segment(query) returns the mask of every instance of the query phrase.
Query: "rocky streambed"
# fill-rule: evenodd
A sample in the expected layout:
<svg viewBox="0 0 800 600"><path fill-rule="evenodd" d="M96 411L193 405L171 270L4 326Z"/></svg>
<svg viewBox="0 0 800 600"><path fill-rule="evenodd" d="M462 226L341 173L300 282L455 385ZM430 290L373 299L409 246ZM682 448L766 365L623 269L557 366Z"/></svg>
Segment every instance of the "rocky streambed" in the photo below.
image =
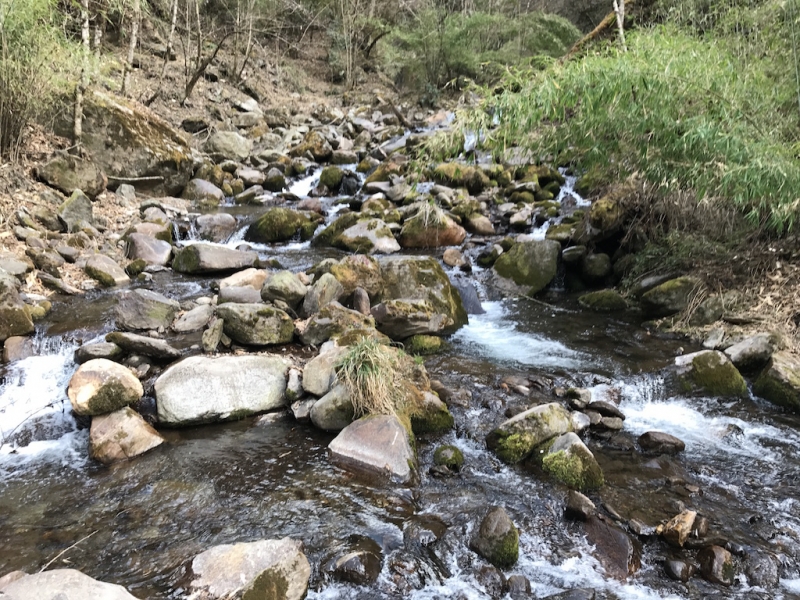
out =
<svg viewBox="0 0 800 600"><path fill-rule="evenodd" d="M2 256L3 335L6 339L0 407L0 576L0 597L31 598L51 589L100 598L398 598L793 598L800 592L800 514L795 502L800 420L782 407L796 407L795 358L773 332L741 337L718 321L736 300L729 295L697 296L704 284L689 274L666 273L644 280L626 297L611 288L625 270L625 252L618 252L626 219L613 194L586 202L568 172L528 163L446 162L414 176L407 158L432 130L404 131L393 114L352 112L285 126L255 140L232 131L212 135L192 170L169 171L170 185L186 171L180 198L147 195L123 184L108 193L101 161L42 170L55 188L88 188L51 202L52 211L19 209L15 234L23 251ZM398 399L398 415L359 416L340 372L353 348L382 353L390 365L383 378ZM710 323L704 346L643 327L643 321L672 317ZM46 297L31 292L31 276L57 292Z"/></svg>

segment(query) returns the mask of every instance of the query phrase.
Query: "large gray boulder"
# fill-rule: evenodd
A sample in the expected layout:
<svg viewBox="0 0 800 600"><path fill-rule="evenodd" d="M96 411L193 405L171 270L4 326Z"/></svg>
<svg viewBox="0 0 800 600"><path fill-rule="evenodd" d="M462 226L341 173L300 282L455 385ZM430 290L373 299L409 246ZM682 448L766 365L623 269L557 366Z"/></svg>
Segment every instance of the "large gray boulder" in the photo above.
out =
<svg viewBox="0 0 800 600"><path fill-rule="evenodd" d="M82 146L94 162L107 176L112 188L121 183L131 183L138 189L146 188L154 195L170 195L179 193L191 176L193 162L190 148L186 140L165 121L137 102L96 89L85 95ZM72 124L70 120L57 124L59 134L70 136Z"/></svg>
<svg viewBox="0 0 800 600"><path fill-rule="evenodd" d="M316 313L331 302L339 300L344 293L344 288L334 276L329 273L326 273L314 281L313 285L308 290L303 302L303 312L307 315L312 315Z"/></svg>
<svg viewBox="0 0 800 600"><path fill-rule="evenodd" d="M307 345L319 345L331 339L335 339L343 335L360 330L370 337L378 332L374 328L375 322L372 317L363 315L356 311L346 308L336 301L332 301L311 317L300 334L301 341Z"/></svg>
<svg viewBox="0 0 800 600"><path fill-rule="evenodd" d="M173 259L172 268L177 272L191 274L203 274L233 271L252 267L258 262L258 253L250 251L241 251L211 244L203 243L196 243L177 250Z"/></svg>
<svg viewBox="0 0 800 600"><path fill-rule="evenodd" d="M262 540L254 542L214 546L196 557L192 563L192 572L195 577L191 584L192 597L201 600L231 599L254 600L302 600L306 596L311 570L310 564L302 551L302 543L288 538L278 540Z"/></svg>
<svg viewBox="0 0 800 600"><path fill-rule="evenodd" d="M218 243L224 242L236 231L237 223L236 218L227 213L214 213L199 216L196 221L196 228L199 238L205 240Z"/></svg>
<svg viewBox="0 0 800 600"><path fill-rule="evenodd" d="M263 304L246 304L226 303L217 308L217 316L224 320L224 332L233 340L239 343L258 346L280 344L285 344L292 341L294 333L294 323L287 313L279 309Z"/></svg>
<svg viewBox="0 0 800 600"><path fill-rule="evenodd" d="M483 518L474 536L470 542L470 547L498 568L510 568L517 562L519 553L519 532L505 510L500 507L492 507Z"/></svg>
<svg viewBox="0 0 800 600"><path fill-rule="evenodd" d="M212 207L217 206L224 201L225 196L223 191L218 187L212 183L203 179L195 178L188 182L182 193L182 198L193 202L200 207Z"/></svg>
<svg viewBox="0 0 800 600"><path fill-rule="evenodd" d="M489 434L486 439L487 447L506 463L516 463L530 455L536 447L553 438L568 432L572 429L570 413L558 403L551 403L534 407L519 414L504 422Z"/></svg>
<svg viewBox="0 0 800 600"><path fill-rule="evenodd" d="M675 358L678 376L685 391L696 389L713 396L746 398L748 394L746 382L740 373L723 352L712 350L705 350L684 355Z"/></svg>
<svg viewBox="0 0 800 600"><path fill-rule="evenodd" d="M344 385L337 384L313 405L310 412L310 418L313 424L320 429L327 431L341 431L351 423L355 415L354 408L349 394Z"/></svg>
<svg viewBox="0 0 800 600"><path fill-rule="evenodd" d="M3 588L0 595L5 600L138 600L121 586L98 581L74 569L55 569L25 576L10 583Z"/></svg>
<svg viewBox="0 0 800 600"><path fill-rule="evenodd" d="M300 280L297 275L287 270L282 270L270 274L267 278L261 290L261 298L266 301L282 300L291 307L295 308L302 302L306 295L308 288Z"/></svg>
<svg viewBox="0 0 800 600"><path fill-rule="evenodd" d="M60 221L66 228L68 232L79 231L84 225L94 225L93 207L90 199L81 190L75 190L68 199L63 202L59 207L57 211L57 215Z"/></svg>
<svg viewBox="0 0 800 600"><path fill-rule="evenodd" d="M93 161L64 153L57 153L47 162L37 168L37 175L40 180L49 185L68 195L72 194L76 190L80 190L90 198L94 198L105 190L107 184L107 180L104 173Z"/></svg>
<svg viewBox="0 0 800 600"><path fill-rule="evenodd" d="M172 253L172 246L168 242L140 233L132 233L127 236L125 249L126 257L132 260L142 259L149 265L153 265L164 266L168 264Z"/></svg>
<svg viewBox="0 0 800 600"><path fill-rule="evenodd" d="M165 425L178 426L238 419L245 416L286 406L285 394L289 362L282 358L274 356L243 355L215 357L194 356L185 359L169 367L156 381L155 385L159 422Z"/></svg>
<svg viewBox="0 0 800 600"><path fill-rule="evenodd" d="M754 384L753 390L755 394L775 404L786 408L794 412L800 412L800 357L787 351L781 351L774 354Z"/></svg>
<svg viewBox="0 0 800 600"><path fill-rule="evenodd" d="M129 277L116 261L103 254L95 254L88 259L84 267L85 273L104 287L113 287L125 285L131 282Z"/></svg>
<svg viewBox="0 0 800 600"><path fill-rule="evenodd" d="M204 151L215 159L220 160L231 160L241 162L248 158L253 147L253 142L237 132L231 131L219 131L214 133L209 137L204 146Z"/></svg>
<svg viewBox="0 0 800 600"><path fill-rule="evenodd" d="M516 243L508 252L502 254L497 260L494 265L495 276L494 281L498 288L509 293L522 293L533 295L544 289L554 278L557 272L558 262L561 251L561 245L553 240L535 240Z"/></svg>
<svg viewBox="0 0 800 600"><path fill-rule="evenodd" d="M388 479L396 483L406 484L412 480L416 463L415 451L409 438L409 434L396 416L390 415L369 415L349 424L329 445L330 456L334 462L347 469Z"/></svg>
<svg viewBox="0 0 800 600"><path fill-rule="evenodd" d="M124 291L119 295L118 304L116 308L116 322L119 327L127 331L150 330L169 327L180 308L179 302L168 298L159 293L145 289L137 289L132 291Z"/></svg>
<svg viewBox="0 0 800 600"><path fill-rule="evenodd" d="M773 353L780 347L780 341L777 335L765 332L761 332L747 338L725 349L725 353L734 365L741 371L751 372L756 371L764 367L768 363Z"/></svg>
<svg viewBox="0 0 800 600"><path fill-rule="evenodd" d="M136 412L127 406L112 413L93 417L90 432L90 455L96 460L108 464L140 455L160 445L166 440Z"/></svg>
<svg viewBox="0 0 800 600"><path fill-rule="evenodd" d="M161 339L125 332L112 332L106 335L106 341L116 345L126 353L146 356L159 361L172 361L178 359L181 355L180 351Z"/></svg>
<svg viewBox="0 0 800 600"><path fill-rule="evenodd" d="M95 359L82 364L73 375L69 383L67 393L75 413L82 416L100 415L112 412L136 402L141 399L144 393L142 385L133 373L127 368L119 364L106 359Z"/></svg>
<svg viewBox="0 0 800 600"><path fill-rule="evenodd" d="M334 245L350 252L389 254L398 252L401 248L390 229L381 219L367 219L358 222L345 230L337 237Z"/></svg>
<svg viewBox="0 0 800 600"><path fill-rule="evenodd" d="M210 305L199 305L184 314L172 324L172 328L175 332L182 333L187 333L202 330L209 322L214 314L214 307Z"/></svg>

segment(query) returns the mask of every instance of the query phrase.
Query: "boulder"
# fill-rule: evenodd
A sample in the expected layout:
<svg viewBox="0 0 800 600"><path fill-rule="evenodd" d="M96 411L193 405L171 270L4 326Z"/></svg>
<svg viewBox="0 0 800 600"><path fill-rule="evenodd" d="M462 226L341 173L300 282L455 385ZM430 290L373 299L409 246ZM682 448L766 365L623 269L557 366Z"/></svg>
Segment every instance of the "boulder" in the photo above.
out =
<svg viewBox="0 0 800 600"><path fill-rule="evenodd" d="M96 89L85 95L82 146L98 167L104 171L112 185L129 179L137 188L146 186L153 194L174 194L179 192L190 178L193 163L190 149L185 139L166 122L137 102ZM56 133L71 135L71 121ZM148 178L146 184L140 178Z"/></svg>
<svg viewBox="0 0 800 600"><path fill-rule="evenodd" d="M581 274L585 281L591 283L600 282L611 274L612 268L611 259L607 254L601 253L589 253L584 256L581 263Z"/></svg>
<svg viewBox="0 0 800 600"><path fill-rule="evenodd" d="M332 147L319 131L313 130L306 134L301 144L292 149L289 153L291 157L301 157L309 153L313 156L314 160L318 162L323 162L329 160L333 153Z"/></svg>
<svg viewBox="0 0 800 600"><path fill-rule="evenodd" d="M366 219L359 221L346 229L334 239L332 245L350 252L376 254L390 254L400 250L400 246L388 226L381 219Z"/></svg>
<svg viewBox="0 0 800 600"><path fill-rule="evenodd" d="M179 303L160 294L146 289L141 288L131 291L127 290L118 295L118 304L116 308L116 322L117 326L127 331L152 330L169 327L180 308Z"/></svg>
<svg viewBox="0 0 800 600"><path fill-rule="evenodd" d="M3 361L7 364L30 357L34 355L34 348L32 338L19 336L13 336L6 339L3 345Z"/></svg>
<svg viewBox="0 0 800 600"><path fill-rule="evenodd" d="M159 422L165 425L178 426L239 419L249 415L286 406L286 374L290 364L284 359L276 356L242 355L215 357L195 356L187 358L171 366L160 375L155 383Z"/></svg>
<svg viewBox="0 0 800 600"><path fill-rule="evenodd" d="M68 385L68 395L75 413L82 416L110 413L140 400L144 393L142 385L136 377L128 368L106 359L93 359L80 366L73 375Z"/></svg>
<svg viewBox="0 0 800 600"><path fill-rule="evenodd" d="M641 546L626 533L607 519L595 516L587 520L584 526L587 540L595 547L595 554L609 576L623 581L629 576L634 574L641 567Z"/></svg>
<svg viewBox="0 0 800 600"><path fill-rule="evenodd" d="M341 431L353 421L355 414L354 408L347 389L342 384L335 384L327 393L314 404L310 411L310 420L317 428L327 431Z"/></svg>
<svg viewBox="0 0 800 600"><path fill-rule="evenodd" d="M682 387L687 391L698 389L713 396L746 398L748 394L746 381L724 353L713 350L704 350L699 352L680 356L675 358L675 363Z"/></svg>
<svg viewBox="0 0 800 600"><path fill-rule="evenodd" d="M106 176L102 171L93 161L64 153L57 153L46 163L37 168L37 177L46 184L68 195L78 189L91 198L95 198L106 189L107 181Z"/></svg>
<svg viewBox="0 0 800 600"><path fill-rule="evenodd" d="M224 320L224 333L233 340L239 343L258 346L291 343L294 333L294 324L290 316L282 310L262 304L239 304L227 303L217 307L217 316Z"/></svg>
<svg viewBox="0 0 800 600"><path fill-rule="evenodd" d="M552 240L535 240L515 243L509 251L502 254L496 261L494 265L498 287L502 290L512 292L521 290L530 295L534 295L543 289L552 281L556 274L561 247L559 243Z"/></svg>
<svg viewBox="0 0 800 600"><path fill-rule="evenodd" d="M569 490L567 501L565 508L565 517L585 521L596 515L597 511L595 504L587 497L583 494L575 490Z"/></svg>
<svg viewBox="0 0 800 600"><path fill-rule="evenodd" d="M318 346L332 338L336 339L343 335L360 332L372 337L377 334L374 319L370 316L366 316L356 311L346 308L336 301L332 301L322 308L308 320L307 324L300 334L302 344Z"/></svg>
<svg viewBox="0 0 800 600"><path fill-rule="evenodd" d="M331 389L336 380L336 366L341 359L347 352L346 348L340 347L333 342L327 342L322 347L318 356L309 361L304 367L302 384L305 391L318 397L326 395Z"/></svg>
<svg viewBox="0 0 800 600"><path fill-rule="evenodd" d="M127 406L114 412L93 417L90 432L90 453L93 458L103 463L108 464L140 455L156 447L166 441L138 414Z"/></svg>
<svg viewBox="0 0 800 600"><path fill-rule="evenodd" d="M735 581L736 570L731 553L725 549L719 546L712 545L701 549L697 556L700 572L705 579L713 583L726 586L731 586Z"/></svg>
<svg viewBox="0 0 800 600"><path fill-rule="evenodd" d="M645 312L651 317L666 317L677 313L687 308L691 300L702 287L702 281L690 276L685 276L669 280L657 286L642 294L640 301Z"/></svg>
<svg viewBox="0 0 800 600"><path fill-rule="evenodd" d="M405 299L396 299L383 302L371 308L371 313L375 320L377 329L395 340L401 341L412 336L421 334L432 335L443 335L452 329L453 322L448 315L436 311L432 303L427 300Z"/></svg>
<svg viewBox="0 0 800 600"><path fill-rule="evenodd" d="M779 348L779 340L777 335L763 332L749 337L725 349L725 353L737 369L741 371L750 372L756 371L763 368L769 361L773 354Z"/></svg>
<svg viewBox="0 0 800 600"><path fill-rule="evenodd" d="M138 600L121 586L98 581L74 569L53 569L21 577L4 586L0 595L5 600L85 600L90 598L94 600Z"/></svg>
<svg viewBox="0 0 800 600"><path fill-rule="evenodd" d="M543 470L557 480L574 489L583 491L601 488L604 483L604 475L594 456L588 448L575 433L569 432L558 437L550 443L545 443L545 455L540 455Z"/></svg>
<svg viewBox="0 0 800 600"><path fill-rule="evenodd" d="M522 412L503 423L489 434L486 439L487 447L506 463L516 463L530 455L536 447L553 438L565 434L571 430L571 421L569 412L558 403L552 403L534 407Z"/></svg>
<svg viewBox="0 0 800 600"><path fill-rule="evenodd" d="M434 180L439 184L454 188L466 188L470 194L476 195L480 194L483 190L491 185L489 177L478 167L455 163L442 163L435 168L433 175Z"/></svg>
<svg viewBox="0 0 800 600"><path fill-rule="evenodd" d="M296 308L304 299L308 290L307 286L300 281L297 275L287 270L272 272L267 278L261 290L261 298L266 301L282 300L292 308Z"/></svg>
<svg viewBox="0 0 800 600"><path fill-rule="evenodd" d="M239 270L255 265L258 260L257 252L235 250L226 247L203 243L196 243L177 250L173 259L172 267L177 272L191 274L205 274Z"/></svg>
<svg viewBox="0 0 800 600"><path fill-rule="evenodd" d="M424 248L446 246L455 246L461 244L467 235L464 228L457 224L448 216L440 210L432 209L430 210L421 210L413 217L406 219L400 232L399 243L404 248Z"/></svg>
<svg viewBox="0 0 800 600"><path fill-rule="evenodd" d="M382 569L382 547L369 537L353 535L349 541L348 545L343 554L335 557L323 564L321 571L339 581L347 582L362 586L367 586L376 582Z"/></svg>
<svg viewBox="0 0 800 600"><path fill-rule="evenodd" d="M247 304L262 304L263 302L260 291L247 286L241 287L229 287L221 288L218 295L218 306L226 303Z"/></svg>
<svg viewBox="0 0 800 600"><path fill-rule="evenodd" d="M153 265L164 266L168 264L172 253L172 246L168 242L161 240L139 233L132 233L127 236L126 241L125 253L126 257L132 260L143 260L149 265Z"/></svg>
<svg viewBox="0 0 800 600"><path fill-rule="evenodd" d="M666 433L655 431L649 431L638 437L638 442L643 451L649 453L660 454L675 455L685 450L685 442L676 437Z"/></svg>
<svg viewBox="0 0 800 600"><path fill-rule="evenodd" d="M380 296L384 303L393 300L416 301L426 301L425 309L430 308L431 321L436 324L435 333L442 335L451 334L469 321L457 289L453 286L437 260L432 257L393 256L380 258L379 262L383 283L380 290ZM414 333L426 333L426 331L417 331Z"/></svg>
<svg viewBox="0 0 800 600"><path fill-rule="evenodd" d="M210 214L201 215L197 218L195 223L198 237L203 240L218 243L223 243L237 230L237 222L235 217L227 213L214 213Z"/></svg>
<svg viewBox="0 0 800 600"><path fill-rule="evenodd" d="M277 193L280 192L287 187L285 175L278 169L274 167L269 169L265 176L265 180L263 186L265 190Z"/></svg>
<svg viewBox="0 0 800 600"><path fill-rule="evenodd" d="M439 466L443 466L454 472L460 471L464 463L464 456L460 449L452 445L441 445L435 449L433 459L434 465Z"/></svg>
<svg viewBox="0 0 800 600"><path fill-rule="evenodd" d="M421 393L421 399L414 405L408 409L409 416L413 433L417 435L429 433L440 433L452 429L454 425L454 419L447 406L436 394L426 391Z"/></svg>
<svg viewBox="0 0 800 600"><path fill-rule="evenodd" d="M224 326L224 321L221 319L215 319L206 330L202 334L201 342L204 353L212 353L216 351L222 339Z"/></svg>
<svg viewBox="0 0 800 600"><path fill-rule="evenodd" d="M249 268L238 272L223 279L218 282L219 289L221 290L227 287L250 287L260 292L266 279L269 274L267 270L253 268Z"/></svg>
<svg viewBox="0 0 800 600"><path fill-rule="evenodd" d="M159 361L172 361L180 358L181 352L163 340L135 334L123 332L112 332L106 335L106 341L117 345L125 352L131 354L136 354L149 357Z"/></svg>
<svg viewBox="0 0 800 600"><path fill-rule="evenodd" d="M103 254L95 254L88 259L84 267L85 273L104 287L112 287L124 285L130 283L130 279L123 269L111 258Z"/></svg>
<svg viewBox="0 0 800 600"><path fill-rule="evenodd" d="M357 288L362 288L371 298L380 295L383 285L383 277L379 261L374 257L362 255L354 255L343 258L340 262L330 265L330 272L344 288L343 296L346 298L352 295Z"/></svg>
<svg viewBox="0 0 800 600"><path fill-rule="evenodd" d="M346 426L329 445L330 456L333 461L346 469L380 476L396 483L406 484L412 480L416 463L415 452L409 434L398 418L393 415L368 415Z"/></svg>
<svg viewBox="0 0 800 600"><path fill-rule="evenodd" d="M68 199L59 206L57 213L58 217L68 232L80 231L85 225L94 225L93 207L90 199L80 190L75 190Z"/></svg>
<svg viewBox="0 0 800 600"><path fill-rule="evenodd" d="M471 233L482 236L490 236L496 234L494 226L488 217L478 213L474 213L468 217L465 225L466 229Z"/></svg>
<svg viewBox="0 0 800 600"><path fill-rule="evenodd" d="M328 166L322 170L319 179L319 183L327 188L331 192L336 192L339 188L344 177L344 173L342 169L336 166Z"/></svg>
<svg viewBox="0 0 800 600"><path fill-rule="evenodd" d="M225 197L224 191L212 183L203 179L198 178L194 178L187 183L182 193L181 198L191 201L201 207L215 207L224 201Z"/></svg>
<svg viewBox="0 0 800 600"><path fill-rule="evenodd" d="M606 313L624 311L627 307L627 302L619 293L614 290L608 289L586 293L579 297L578 301L581 306L592 311Z"/></svg>
<svg viewBox="0 0 800 600"><path fill-rule="evenodd" d="M691 533L697 516L697 511L685 510L671 519L665 525L657 527L657 532L670 544L677 547L683 547Z"/></svg>
<svg viewBox="0 0 800 600"><path fill-rule="evenodd" d="M115 361L120 358L124 353L122 349L116 344L108 342L98 342L96 343L84 344L75 351L74 359L77 364L82 364L91 360L100 358Z"/></svg>
<svg viewBox="0 0 800 600"><path fill-rule="evenodd" d="M769 362L757 379L753 388L755 394L775 404L796 412L800 412L800 358L787 351L781 351L773 354Z"/></svg>
<svg viewBox="0 0 800 600"><path fill-rule="evenodd" d="M272 243L288 241L298 237L302 240L307 240L312 237L321 219L321 215L306 211L302 212L282 207L275 207L269 209L256 221L248 227L245 237L247 241L259 243Z"/></svg>
<svg viewBox="0 0 800 600"><path fill-rule="evenodd" d="M470 542L470 547L476 552L496 567L503 569L511 568L517 562L519 554L519 534L516 527L505 510L500 507L492 507L482 520L476 533Z"/></svg>
<svg viewBox="0 0 800 600"><path fill-rule="evenodd" d="M18 293L16 280L8 275L1 275L0 280L0 341L4 342L12 336L23 336L33 333L35 329L29 309L24 303Z"/></svg>
<svg viewBox="0 0 800 600"><path fill-rule="evenodd" d="M319 310L333 301L338 301L344 293L344 288L332 274L326 273L314 281L313 285L308 290L303 303L303 312L307 315L312 315L318 312Z"/></svg>
<svg viewBox="0 0 800 600"><path fill-rule="evenodd" d="M197 556L192 562L191 569L195 579L191 582L192 597L204 600L230 599L239 598L243 600L301 600L306 597L311 570L308 560L302 551L302 543L288 538L277 540L262 540L254 542L214 546Z"/></svg>
<svg viewBox="0 0 800 600"><path fill-rule="evenodd" d="M217 161L229 160L241 162L245 161L249 156L253 147L253 142L237 132L231 131L217 131L211 135L205 143L203 149L205 152Z"/></svg>
<svg viewBox="0 0 800 600"><path fill-rule="evenodd" d="M182 333L186 333L198 331L204 329L211 319L214 314L214 308L210 305L199 305L187 312L177 319L172 325L173 332Z"/></svg>

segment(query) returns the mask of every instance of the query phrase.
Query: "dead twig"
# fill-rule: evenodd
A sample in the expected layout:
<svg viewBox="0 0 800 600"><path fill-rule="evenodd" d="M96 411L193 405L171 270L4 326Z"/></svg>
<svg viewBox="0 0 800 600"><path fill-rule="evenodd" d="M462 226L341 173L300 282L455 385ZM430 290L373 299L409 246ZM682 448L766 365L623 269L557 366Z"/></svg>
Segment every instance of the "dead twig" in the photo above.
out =
<svg viewBox="0 0 800 600"><path fill-rule="evenodd" d="M96 534L100 530L96 530L85 536L70 546L62 551L42 567L40 573L44 571L53 563L70 550L74 548L81 543Z"/></svg>

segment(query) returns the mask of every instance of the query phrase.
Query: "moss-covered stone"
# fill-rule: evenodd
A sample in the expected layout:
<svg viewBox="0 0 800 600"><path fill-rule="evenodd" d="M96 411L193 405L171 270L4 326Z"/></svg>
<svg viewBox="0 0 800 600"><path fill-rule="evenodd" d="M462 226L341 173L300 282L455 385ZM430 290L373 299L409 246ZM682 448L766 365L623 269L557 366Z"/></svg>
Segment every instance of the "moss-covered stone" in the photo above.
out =
<svg viewBox="0 0 800 600"><path fill-rule="evenodd" d="M379 261L373 257L361 255L355 255L346 257L337 263L329 264L328 270L344 288L344 297L350 297L358 287L365 290L373 303L380 299L383 283L381 267ZM319 277L323 274L319 272L315 276Z"/></svg>
<svg viewBox="0 0 800 600"><path fill-rule="evenodd" d="M358 213L345 213L337 218L315 237L312 241L312 246L330 246L335 247L338 239L344 231L355 225L363 217Z"/></svg>
<svg viewBox="0 0 800 600"><path fill-rule="evenodd" d="M423 392L420 399L412 405L406 408L410 421L413 433L417 435L429 433L438 433L450 430L454 425L454 419L447 407L436 395L430 392Z"/></svg>
<svg viewBox="0 0 800 600"><path fill-rule="evenodd" d="M322 219L317 213L296 211L291 209L280 207L270 209L249 227L245 235L245 240L260 243L271 243L287 241L297 237L302 240L307 240L312 237L317 226Z"/></svg>
<svg viewBox="0 0 800 600"><path fill-rule="evenodd" d="M573 225L568 223L563 223L549 227L545 235L546 239L554 240L562 244L566 244L570 242L572 238L575 229Z"/></svg>
<svg viewBox="0 0 800 600"><path fill-rule="evenodd" d="M583 491L601 488L604 483L604 475L599 465L591 452L574 433L568 433L544 445L550 447L541 449L542 454L541 463L543 470L557 480L574 489Z"/></svg>
<svg viewBox="0 0 800 600"><path fill-rule="evenodd" d="M607 313L624 311L627 307L627 302L617 291L609 289L586 293L578 299L580 305L585 308L593 311Z"/></svg>
<svg viewBox="0 0 800 600"><path fill-rule="evenodd" d="M217 316L224 320L224 333L238 343L253 345L263 345L284 344L292 341L294 333L294 322L285 312L270 306L259 304L243 304L227 303L217 307Z"/></svg>
<svg viewBox="0 0 800 600"><path fill-rule="evenodd" d="M489 178L480 168L457 163L442 163L435 168L433 175L434 179L437 183L451 187L460 188L465 188L472 194L478 194L491 185Z"/></svg>
<svg viewBox="0 0 800 600"><path fill-rule="evenodd" d="M753 390L755 394L775 404L796 412L800 412L800 358L786 351L781 351L773 354L769 362L755 382Z"/></svg>
<svg viewBox="0 0 800 600"><path fill-rule="evenodd" d="M390 160L379 165L365 180L365 185L376 182L385 182L390 181L391 177L402 175L405 171L405 165L400 163L396 162Z"/></svg>
<svg viewBox="0 0 800 600"><path fill-rule="evenodd" d="M537 293L546 287L556 275L561 248L560 244L552 240L533 241L516 243L509 251L501 255L494 264L494 269L497 274L504 278L512 280L516 285L525 287L528 293L532 295Z"/></svg>
<svg viewBox="0 0 800 600"><path fill-rule="evenodd" d="M677 357L675 361L683 387L688 391L698 388L713 396L746 398L748 394L745 380L736 368L724 354L717 351L708 350Z"/></svg>
<svg viewBox="0 0 800 600"><path fill-rule="evenodd" d="M314 160L319 161L326 161L330 159L333 153L333 149L323 135L318 131L312 130L307 133L303 140L303 142L291 150L289 154L293 157L301 157L309 153L313 156Z"/></svg>
<svg viewBox="0 0 800 600"><path fill-rule="evenodd" d="M408 353L416 355L429 355L438 353L443 349L444 343L441 337L429 335L419 334L411 337L404 341L404 348Z"/></svg>
<svg viewBox="0 0 800 600"><path fill-rule="evenodd" d="M147 265L147 261L140 258L130 262L125 269L126 273L131 277L136 277L146 269Z"/></svg>
<svg viewBox="0 0 800 600"><path fill-rule="evenodd" d="M606 186L609 182L608 178L599 167L594 166L577 179L574 188L576 192L582 196L588 196Z"/></svg>
<svg viewBox="0 0 800 600"><path fill-rule="evenodd" d="M339 188L342 182L344 175L344 173L341 168L334 166L329 166L324 168L320 176L320 184L323 185L332 192L336 192Z"/></svg>
<svg viewBox="0 0 800 600"><path fill-rule="evenodd" d="M470 547L495 566L502 569L510 568L517 562L519 555L519 532L503 508L493 507L487 514L482 521L476 535L470 542Z"/></svg>
<svg viewBox="0 0 800 600"><path fill-rule="evenodd" d="M536 447L550 439L568 432L572 429L570 416L567 410L557 403L551 403L529 409L506 421L488 435L486 439L487 447L491 450L503 461L510 464L516 463L530 455Z"/></svg>
<svg viewBox="0 0 800 600"><path fill-rule="evenodd" d="M670 316L686 309L690 301L702 287L702 282L692 276L685 276L667 281L643 294L641 298L642 307L649 316L658 317Z"/></svg>
<svg viewBox="0 0 800 600"><path fill-rule="evenodd" d="M460 471L464 463L464 456L460 449L452 445L441 445L435 449L433 460L435 465L440 466L444 466L454 471Z"/></svg>

